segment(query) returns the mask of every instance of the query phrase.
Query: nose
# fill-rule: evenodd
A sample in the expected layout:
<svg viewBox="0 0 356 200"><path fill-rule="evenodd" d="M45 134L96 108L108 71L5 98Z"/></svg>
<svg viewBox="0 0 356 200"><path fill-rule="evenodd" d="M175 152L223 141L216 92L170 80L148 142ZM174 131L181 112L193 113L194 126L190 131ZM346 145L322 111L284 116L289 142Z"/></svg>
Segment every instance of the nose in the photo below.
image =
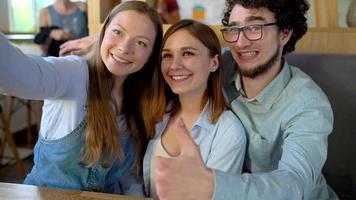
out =
<svg viewBox="0 0 356 200"><path fill-rule="evenodd" d="M183 67L182 59L181 56L177 55L174 55L172 61L170 68L173 69L182 69Z"/></svg>
<svg viewBox="0 0 356 200"><path fill-rule="evenodd" d="M124 54L132 54L133 50L133 42L130 38L126 38L124 39L120 41L119 40L118 49L119 51Z"/></svg>
<svg viewBox="0 0 356 200"><path fill-rule="evenodd" d="M241 49L242 48L243 48L247 47L251 45L251 41L247 39L243 32L240 32L240 34L238 40L236 42L232 43L232 45L237 47Z"/></svg>

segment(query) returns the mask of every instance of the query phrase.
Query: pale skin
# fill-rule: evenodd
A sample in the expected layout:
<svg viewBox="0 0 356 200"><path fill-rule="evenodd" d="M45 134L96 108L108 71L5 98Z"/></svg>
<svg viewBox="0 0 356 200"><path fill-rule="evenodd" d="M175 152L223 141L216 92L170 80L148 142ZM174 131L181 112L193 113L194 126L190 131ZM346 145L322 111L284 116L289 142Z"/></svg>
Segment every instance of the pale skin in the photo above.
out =
<svg viewBox="0 0 356 200"><path fill-rule="evenodd" d="M156 167L155 171L156 177L156 187L158 196L162 199L212 199L214 184L214 178L212 170L206 167L202 161L200 151L198 146L192 139L187 128L185 126L181 118L178 118L172 125L175 130L176 136L176 140L178 141L181 150L178 156L170 158L155 157L155 163Z"/></svg>
<svg viewBox="0 0 356 200"><path fill-rule="evenodd" d="M214 191L214 176L213 171L205 166L202 160L198 147L189 135L189 131L184 124L183 120L179 118L172 126L175 130L175 136L180 146L181 151L179 155L173 158L167 158L157 157L155 161L156 169L156 184L158 196L162 199L212 199ZM271 49L273 48L274 52L279 49L278 61L265 73L255 78L242 77L243 87L249 98L257 96L278 74L282 68L281 53L284 46L288 41L293 31L284 31L278 32L278 29L276 27L264 30L264 37L258 41L249 41L241 34L238 41L230 44L231 51L235 60L243 70L247 70L255 67L269 59L272 53ZM243 26L251 24L265 23L264 20L271 22L275 21L273 13L264 8L256 10L246 9L237 4L232 11L230 16L229 23L233 22ZM263 16L263 20L250 20L256 16Z"/></svg>
<svg viewBox="0 0 356 200"><path fill-rule="evenodd" d="M253 98L259 94L278 74L282 68L281 57L281 53L285 44L287 43L291 35L292 31L284 31L279 33L275 26L268 29L264 30L264 39L257 41L251 41L246 38L244 34L240 34L238 41L234 43L230 43L230 49L235 60L239 65L242 70L248 70L257 66L266 61L277 48L279 49L280 53L278 57L279 62L276 62L272 68L262 75L252 78L242 76L242 81L244 90L248 98ZM275 21L273 14L268 9L245 9L241 6L236 5L231 12L229 23L242 25L251 24L260 24ZM257 52L256 55L250 56L245 54L253 53ZM263 49L269 44L268 51ZM262 17L254 17L256 16L264 16ZM269 45L273 43L275 45ZM245 16L247 17L240 17Z"/></svg>
<svg viewBox="0 0 356 200"><path fill-rule="evenodd" d="M209 50L197 39L191 35L188 31L183 29L176 32L169 36L163 47L162 54L161 72L165 80L173 92L178 95L180 104L180 109L178 113L171 118L162 136L162 144L170 155L175 156L179 155L181 150L179 144L176 139L175 130L173 123L177 118L181 118L187 126L190 131L193 125L196 121L201 113L201 102L207 87L208 80L210 73L215 71L218 67L218 55L211 57L209 54Z"/></svg>
<svg viewBox="0 0 356 200"><path fill-rule="evenodd" d="M153 47L156 34L153 24L148 17L135 11L127 10L128 11L123 11L117 14L112 20L105 31L105 35L101 44L100 53L102 59L106 67L114 76L114 84L112 92L112 96L116 105L116 110L117 114L120 113L123 96L123 84L128 75L140 70L148 60L152 52ZM132 19L139 19L138 22L132 23Z"/></svg>

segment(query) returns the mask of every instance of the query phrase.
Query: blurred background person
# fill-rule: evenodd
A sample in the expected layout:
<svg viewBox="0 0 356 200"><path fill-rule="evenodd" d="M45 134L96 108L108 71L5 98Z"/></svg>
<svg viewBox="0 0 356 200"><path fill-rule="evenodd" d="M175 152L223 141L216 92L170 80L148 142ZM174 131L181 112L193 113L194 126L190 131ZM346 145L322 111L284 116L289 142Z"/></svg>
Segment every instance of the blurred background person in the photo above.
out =
<svg viewBox="0 0 356 200"><path fill-rule="evenodd" d="M176 0L146 0L145 2L149 5L157 9L157 10L161 17L163 23L165 23L172 24L177 22L181 19L180 14L179 15L180 9L178 3ZM59 54L61 55L72 54L78 55L82 55L86 54L94 43L97 37L97 33L93 35L89 36L65 42L65 43L60 46ZM129 1L133 1L131 0L124 0L121 2Z"/></svg>
<svg viewBox="0 0 356 200"><path fill-rule="evenodd" d="M163 23L169 24L173 24L179 21L180 19L179 8L178 4L176 0L147 0L147 2L155 8L156 8L161 17Z"/></svg>
<svg viewBox="0 0 356 200"><path fill-rule="evenodd" d="M87 7L86 3L80 2L73 2L69 0L56 0L53 4L40 10L39 19L40 31L35 37L34 42L39 44L45 56L59 56L59 49L60 45L67 41L72 39L76 39L84 37L88 35L87 18Z"/></svg>

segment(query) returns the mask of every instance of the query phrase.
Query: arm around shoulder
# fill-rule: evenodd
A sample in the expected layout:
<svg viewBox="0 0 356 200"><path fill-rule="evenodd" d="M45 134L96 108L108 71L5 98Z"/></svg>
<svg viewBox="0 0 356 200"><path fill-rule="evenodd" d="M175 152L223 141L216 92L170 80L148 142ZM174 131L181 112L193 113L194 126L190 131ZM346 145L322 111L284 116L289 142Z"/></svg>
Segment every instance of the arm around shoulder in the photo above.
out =
<svg viewBox="0 0 356 200"><path fill-rule="evenodd" d="M332 112L329 104L327 100L316 98L306 98L303 105L281 126L283 134L281 141L281 157L275 169L272 167L270 171L257 171L240 175L234 175L224 172L216 170L214 172L215 184L214 199L234 199L238 198L245 199L326 199L333 198L333 192L329 190L321 171L326 159L327 151L327 137L331 131L332 127Z"/></svg>

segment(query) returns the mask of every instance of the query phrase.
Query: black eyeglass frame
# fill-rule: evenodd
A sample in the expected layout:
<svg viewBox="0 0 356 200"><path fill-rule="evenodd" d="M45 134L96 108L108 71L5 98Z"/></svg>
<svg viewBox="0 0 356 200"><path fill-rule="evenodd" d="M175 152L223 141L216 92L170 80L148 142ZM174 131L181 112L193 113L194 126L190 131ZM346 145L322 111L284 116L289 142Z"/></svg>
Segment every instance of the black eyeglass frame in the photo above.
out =
<svg viewBox="0 0 356 200"><path fill-rule="evenodd" d="M263 28L266 27L276 25L278 25L277 21L272 23L261 24L257 24L247 25L242 27L234 26L225 27L221 29L220 30L220 31L222 34L224 40L228 43L233 43L237 41L239 41L238 40L242 31L243 35L244 33L245 38L249 40L250 41L255 41L260 40L263 36ZM247 36L245 32L247 26L248 27L254 27L252 26L256 26L260 27L260 32L261 30L260 37L256 39L251 39ZM238 35L236 39L237 40L232 41L228 41L225 37L224 33L227 32L232 29L237 30L238 30Z"/></svg>

